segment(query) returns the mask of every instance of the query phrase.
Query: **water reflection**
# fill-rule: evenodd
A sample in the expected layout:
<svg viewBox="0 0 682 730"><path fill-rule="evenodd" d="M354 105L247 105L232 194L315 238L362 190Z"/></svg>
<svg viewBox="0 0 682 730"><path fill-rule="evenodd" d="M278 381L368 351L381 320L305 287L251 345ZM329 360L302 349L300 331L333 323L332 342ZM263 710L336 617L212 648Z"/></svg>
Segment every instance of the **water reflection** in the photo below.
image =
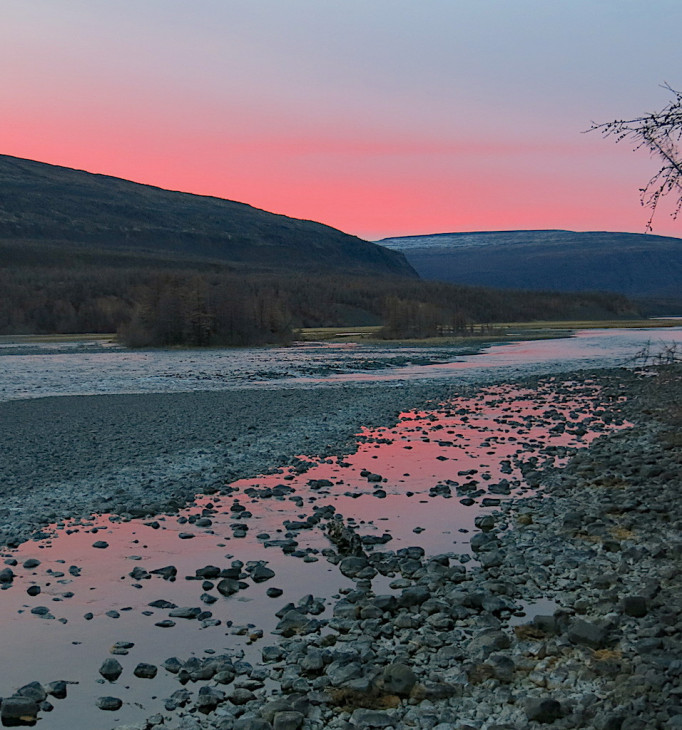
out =
<svg viewBox="0 0 682 730"><path fill-rule="evenodd" d="M656 348L658 344L682 343L682 327L668 329L584 330L564 339L512 342L491 345L478 354L471 354L471 347L421 347L348 343L306 343L289 347L228 349L131 351L110 346L97 350L92 342L89 349L79 348L44 349L39 355L33 345L20 345L8 350L0 350L0 400L49 396L220 390L235 388L312 387L341 382L382 382L398 384L405 381L451 379L460 382L490 382L508 375L621 365L649 342Z"/></svg>
<svg viewBox="0 0 682 730"><path fill-rule="evenodd" d="M69 680L69 694L40 725L55 730L87 726L96 729L138 721L162 709L162 700L178 687L176 680L162 669L154 680L136 679L131 672L139 661L159 664L173 654L184 658L209 652L234 653L256 662L263 644L272 643L276 609L309 593L320 597L328 607L338 591L354 584L326 559L330 545L323 529L327 519L340 514L364 536L376 538L375 552L418 544L429 554L446 553L463 562L469 562L468 540L476 517L532 489L527 477L541 466L560 463L575 448L583 447L599 434L623 424L602 421L598 387L589 382L556 389L550 382L536 392L504 385L487 388L474 399L458 398L428 412L404 413L394 427L361 432L357 452L337 459L315 460L304 457L275 473L226 485L224 493L200 497L178 515L126 521L105 514L88 521L69 521L50 526L45 539L27 543L4 556L14 564L15 580L2 594L3 657L12 657L3 676L2 694L31 681ZM133 642L129 654L118 657L125 671L114 685L103 684L97 670L116 642ZM235 574L242 584L232 596L220 595L216 580L206 581L196 572L209 564ZM126 704L112 716L95 709L96 698L105 694L119 696ZM276 574L261 583L250 578L251 561L264 561ZM158 601L203 611L203 618L180 618ZM389 592L392 573L373 579L375 592ZM173 565L177 579L168 580L153 571ZM272 587L282 590L277 599L267 596Z"/></svg>

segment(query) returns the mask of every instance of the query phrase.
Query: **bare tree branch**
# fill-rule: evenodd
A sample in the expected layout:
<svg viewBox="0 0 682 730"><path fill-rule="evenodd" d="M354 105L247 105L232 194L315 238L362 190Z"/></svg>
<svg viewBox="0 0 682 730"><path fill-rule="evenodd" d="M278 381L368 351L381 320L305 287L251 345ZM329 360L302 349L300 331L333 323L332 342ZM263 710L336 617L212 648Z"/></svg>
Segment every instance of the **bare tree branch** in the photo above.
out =
<svg viewBox="0 0 682 730"><path fill-rule="evenodd" d="M675 97L661 110L628 120L616 120L605 123L593 123L588 131L598 131L605 137L613 137L617 143L626 140L635 142L633 150L647 149L652 157L658 158L661 163L661 167L640 190L640 198L642 205L649 208L651 212L645 228L650 232L653 228L653 219L659 202L663 196L673 195L676 199L672 217L676 219L682 208L682 156L678 146L682 136L682 92L675 90L667 83L662 86Z"/></svg>

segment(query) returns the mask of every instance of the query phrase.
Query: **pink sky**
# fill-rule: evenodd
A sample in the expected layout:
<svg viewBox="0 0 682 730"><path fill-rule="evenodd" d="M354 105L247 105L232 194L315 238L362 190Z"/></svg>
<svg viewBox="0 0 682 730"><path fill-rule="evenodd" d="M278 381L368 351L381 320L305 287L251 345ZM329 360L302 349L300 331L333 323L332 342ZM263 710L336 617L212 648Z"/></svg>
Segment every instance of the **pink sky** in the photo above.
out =
<svg viewBox="0 0 682 730"><path fill-rule="evenodd" d="M0 90L0 152L175 189L238 200L275 212L320 221L366 238L451 231L539 228L644 231L647 214L639 205L638 189L657 168L646 154L582 132L591 123L656 110L668 101L659 84L682 85L671 73L682 67L677 29L682 25L682 2L663 0L647 7L633 0L550 2L546 0L429 0L418 4L405 0L254 0L248 3L225 0L147 0L141 3L130 0L36 0L7 4L0 30L0 62L5 72ZM654 233L681 236L682 226L660 210Z"/></svg>

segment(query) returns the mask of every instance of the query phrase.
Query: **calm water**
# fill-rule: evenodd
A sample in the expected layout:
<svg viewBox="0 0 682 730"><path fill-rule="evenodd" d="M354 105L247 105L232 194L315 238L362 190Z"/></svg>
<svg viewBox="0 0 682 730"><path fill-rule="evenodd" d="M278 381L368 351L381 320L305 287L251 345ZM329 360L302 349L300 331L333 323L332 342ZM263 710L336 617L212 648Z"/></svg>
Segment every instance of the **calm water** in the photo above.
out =
<svg viewBox="0 0 682 730"><path fill-rule="evenodd" d="M407 380L452 379L459 381L491 382L504 378L507 373L521 374L558 370L618 366L650 342L654 349L664 344L678 343L682 348L682 326L668 329L583 330L563 339L512 342L492 345L475 355L467 354L468 349L452 347L416 347L372 346L352 343L330 344L312 343L283 348L131 351L103 342L60 344L0 343L0 400L61 395L170 392L258 387L313 387L341 381L402 383Z"/></svg>
<svg viewBox="0 0 682 730"><path fill-rule="evenodd" d="M384 550L419 544L428 554L447 553L454 560L469 563L469 540L476 516L496 509L484 500L510 499L529 492L521 473L522 463L560 464L570 450L586 446L596 435L619 426L600 420L597 385L588 382L557 392L551 382L531 392L512 385L491 386L472 398L457 398L430 412L405 412L395 426L360 433L358 452L337 459L315 460L305 473L289 466L276 473L233 483L226 495L202 496L178 515L126 522L101 514L88 521L59 523L48 528L49 538L28 542L2 557L14 561L15 581L0 594L0 628L3 638L0 679L0 696L30 681L69 680L68 698L56 701L53 713L42 713L40 728L64 730L81 727L104 730L142 719L162 709L162 700L180 687L176 679L161 668L155 680L137 679L132 672L139 661L159 664L170 656L204 656L214 651L258 660L262 646L272 644L276 609L309 593L322 599L328 611L338 593L354 584L321 554L330 545L321 526L301 529L291 525L331 506L363 535L391 538ZM235 561L263 560L277 573L268 581L256 584L245 576L246 588L227 598L193 578L197 569L209 565L227 568ZM161 628L156 623L169 617L169 610L148 605L159 599L211 611L216 625L176 617L174 627ZM128 655L118 657L125 671L113 685L99 678L98 669L114 644L122 640L135 643ZM149 571L173 564L177 569L177 581L169 582L156 575L135 580L129 573L136 567ZM110 714L96 709L95 702L102 695L119 696L125 703L121 710ZM391 581L399 575L373 578L376 593L392 592ZM270 541L293 537L297 551L289 555ZM274 600L265 594L268 587L280 587L284 593ZM207 592L218 599L209 605L201 599ZM540 601L536 610L551 610L553 604ZM39 566L23 567L28 558L39 559ZM47 609L46 617L31 612L38 607ZM41 588L37 596L27 594L29 587ZM94 548L95 541L106 541L106 549ZM210 519L209 524L196 524L201 517Z"/></svg>
<svg viewBox="0 0 682 730"><path fill-rule="evenodd" d="M531 393L512 385L490 386L474 399L458 398L429 413L404 413L397 426L359 434L359 451L340 459L317 461L305 474L283 467L278 473L233 483L230 494L201 497L179 515L124 522L107 515L96 515L90 522L53 524L48 540L31 541L1 557L16 562L14 583L0 594L0 628L3 638L0 678L0 697L29 681L69 680L69 697L54 701L55 711L41 714L40 727L51 730L85 727L104 730L142 719L162 709L162 701L181 685L162 668L154 680L138 679L131 672L138 662L160 663L166 658L229 652L257 662L263 645L274 643L275 610L310 593L319 596L328 610L336 595L353 585L321 553L329 544L320 526L301 530L290 525L331 506L363 535L391 536L384 550L419 544L430 554L449 553L452 560L469 561L469 539L476 516L496 508L484 500L516 498L528 492L520 466L532 458L534 464L561 463L570 449L586 446L595 436L618 425L599 420L598 389L593 383L574 384L571 393L555 392L551 382ZM319 387L338 380L402 382L415 379L502 380L506 375L619 364L649 342L682 342L682 328L667 330L583 331L568 339L494 345L474 357L452 348L371 347L349 344L234 350L130 352L103 344L0 345L0 399L72 394L162 392L251 387ZM246 577L247 588L228 598L192 579L197 569L210 564L224 568L236 561L265 560L277 575L258 585ZM217 625L179 618L171 629L156 626L170 611L148 606L158 598L211 611ZM125 671L111 686L96 671L118 640L135 643L128 656L118 656ZM158 576L136 580L129 575L135 566L151 570L172 564L178 568L178 579L171 583ZM122 710L110 714L95 709L96 698L107 694L124 700ZM289 537L296 540L296 554L286 554L270 541ZM390 592L393 576L379 576L372 581L375 592ZM265 590L273 585L285 591L278 599L268 598ZM205 604L201 591L215 594L217 602ZM41 560L37 567L22 567L28 557ZM41 605L49 611L46 617L30 612ZM106 550L92 547L97 539L108 542ZM282 493L269 496L267 490L284 485ZM195 520L208 516L210 524L199 527ZM31 585L41 589L35 597L26 592ZM536 610L551 610L551 605L540 601ZM380 474L381 481L370 481L368 473Z"/></svg>

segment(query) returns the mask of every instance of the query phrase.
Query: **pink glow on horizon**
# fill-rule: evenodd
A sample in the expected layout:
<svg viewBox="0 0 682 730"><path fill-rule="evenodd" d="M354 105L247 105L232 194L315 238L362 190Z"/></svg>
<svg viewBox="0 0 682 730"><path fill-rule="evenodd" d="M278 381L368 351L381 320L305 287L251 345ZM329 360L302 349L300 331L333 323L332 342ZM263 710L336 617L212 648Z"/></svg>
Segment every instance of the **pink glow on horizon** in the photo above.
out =
<svg viewBox="0 0 682 730"><path fill-rule="evenodd" d="M638 190L656 170L655 160L594 134L582 135L592 119L602 120L661 107L667 99L658 87L668 69L679 67L678 17L682 23L682 8L661 10L633 6L626 13L617 0L575 0L571 5L532 0L504 3L493 0L433 0L430 13L396 0L351 1L267 0L255 4L210 0L189 4L152 0L142 3L37 0L8 6L0 32L0 63L8 70L0 90L0 152L183 191L231 199L293 217L316 220L371 240L392 236L454 231L555 228L643 232L649 213L639 205ZM655 234L681 236L682 228L662 208L655 221ZM632 54L632 36L639 38L640 51Z"/></svg>

